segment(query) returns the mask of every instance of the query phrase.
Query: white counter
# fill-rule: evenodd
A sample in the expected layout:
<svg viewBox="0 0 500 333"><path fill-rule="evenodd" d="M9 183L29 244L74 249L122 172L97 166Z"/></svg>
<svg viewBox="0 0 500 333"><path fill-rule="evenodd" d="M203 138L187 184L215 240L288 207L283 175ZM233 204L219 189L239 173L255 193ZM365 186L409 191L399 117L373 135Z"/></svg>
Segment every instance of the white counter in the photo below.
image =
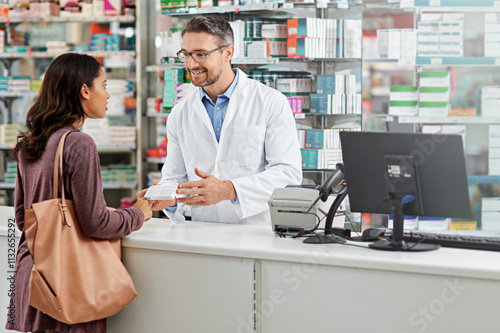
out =
<svg viewBox="0 0 500 333"><path fill-rule="evenodd" d="M498 332L497 318L500 307L500 252L443 248L428 252L387 252L370 249L363 243L315 245L303 244L301 239L279 238L267 227L191 222L176 224L164 219L154 219L123 240L123 260L133 279L139 295L129 306L108 320L108 333L164 332L187 333L285 333L333 332L445 333ZM7 305L8 277L7 215L13 211L0 211L0 249L4 257L0 262L4 277L0 284L2 298Z"/></svg>
<svg viewBox="0 0 500 333"><path fill-rule="evenodd" d="M177 224L165 219L153 219L144 225L142 229L126 237L122 243L123 247L224 256L290 262L303 262L315 258L318 263L324 265L406 272L437 275L436 274L500 280L500 252L444 248L435 251L421 252L391 252L379 251L367 248L368 243L352 242L345 244L331 244L315 245L302 243L303 239L280 238L275 235L270 227L198 222L187 222L183 224Z"/></svg>
<svg viewBox="0 0 500 333"><path fill-rule="evenodd" d="M426 332L499 332L495 319L500 308L500 252L443 248L428 252L387 252L370 249L361 243L317 245L303 244L301 239L279 238L267 227L188 222L184 224L176 224L164 219L154 219L123 241L124 262L134 279L139 295L128 307L109 320L109 332L206 332L223 333L258 332L262 333L295 332L393 332L397 333Z"/></svg>

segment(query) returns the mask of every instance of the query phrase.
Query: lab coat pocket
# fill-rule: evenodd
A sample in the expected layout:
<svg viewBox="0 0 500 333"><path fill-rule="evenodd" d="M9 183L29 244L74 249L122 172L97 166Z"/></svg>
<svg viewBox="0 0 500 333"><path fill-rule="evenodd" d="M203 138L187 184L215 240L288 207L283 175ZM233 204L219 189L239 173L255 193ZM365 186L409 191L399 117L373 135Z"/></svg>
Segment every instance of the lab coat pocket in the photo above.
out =
<svg viewBox="0 0 500 333"><path fill-rule="evenodd" d="M233 140L232 144L233 148L233 165L242 166L252 166L261 165L264 160L264 151L266 127L264 126L251 126L247 127L237 127L233 128Z"/></svg>

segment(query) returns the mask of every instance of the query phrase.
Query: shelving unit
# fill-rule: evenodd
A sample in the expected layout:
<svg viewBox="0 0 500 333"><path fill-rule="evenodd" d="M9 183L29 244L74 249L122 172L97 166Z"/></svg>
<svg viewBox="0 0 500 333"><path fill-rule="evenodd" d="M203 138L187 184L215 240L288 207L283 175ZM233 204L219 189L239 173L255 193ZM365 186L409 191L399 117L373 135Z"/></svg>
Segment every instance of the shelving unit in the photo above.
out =
<svg viewBox="0 0 500 333"><path fill-rule="evenodd" d="M216 13L225 14L230 21L253 16L285 19L301 17L334 18L345 18L360 17L362 12L362 1L341 1L343 2L317 3L268 3L200 8L179 9L173 10L162 9L162 14L167 16L188 19L195 15ZM274 57L272 58L232 58L231 63L235 66L253 66L274 64L275 65L289 66L302 69L308 67L305 71L320 74L328 74L354 67L361 68L362 58L322 58L300 57ZM295 115L296 122L300 126L325 129L335 126L347 125L351 128L360 127L361 115L333 115L301 113ZM154 71L169 68L182 68L183 64L177 62L174 57L162 58L162 65L147 66L147 71ZM316 174L314 181L321 184L332 170L328 169L303 169L306 174ZM161 164L164 159L147 158L145 162L153 164ZM147 117L164 117L160 114L154 115L148 114Z"/></svg>
<svg viewBox="0 0 500 333"><path fill-rule="evenodd" d="M0 19L0 27L4 27L6 33L10 33L11 29L21 23L42 24L88 24L92 23L125 25L133 27L136 38L136 49L132 50L108 51L91 51L81 52L95 57L107 59L113 57L118 57L130 62L129 68L136 67L132 71L135 76L135 84L137 93L135 97L137 101L137 114L141 115L142 105L141 84L142 76L143 56L144 52L139 51L144 43L142 31L147 31L147 18L151 13L147 5L138 2L136 6L136 15L127 15L92 17L36 17L22 18L16 17ZM103 183L103 187L108 206L119 207L121 197L135 197L135 193L142 185L142 163L137 163L143 156L139 133L137 143L130 145L118 145L112 144L98 145L98 152L102 160L107 160L109 165L121 161L127 161L137 167L137 183ZM6 70L7 75L11 75L12 64L19 60L30 59L37 61L45 59L52 59L64 53L62 52L35 51L23 52L6 52L0 53L0 62ZM34 92L5 92L1 91L0 96L7 104L9 109L12 101L20 97L34 97L38 94ZM16 185L9 183L0 183L0 189L7 190L10 194ZM1 144L0 149L5 157L13 147L7 144ZM141 117L133 117L137 119L135 126L137 134L141 131ZM11 119L11 110L6 118L8 124ZM124 97L134 97L134 94L124 94Z"/></svg>
<svg viewBox="0 0 500 333"><path fill-rule="evenodd" d="M479 44L471 44L472 39L481 41L485 39L480 35L486 32L485 24L481 19L482 13L499 13L500 9L492 0L491 5L473 6L472 1L470 6L447 6L451 1L443 3L439 0L431 0L424 6L420 6L426 1L416 0L402 0L400 4L373 4L367 5L368 10L375 9L380 13L384 9L387 16L404 15L411 14L414 18L414 29L417 29L417 25L423 13L435 14L444 13L464 13L464 35L463 40L464 56L453 57L443 56L418 56L414 58L384 59L365 59L363 63L367 72L369 66L377 66L387 63L395 72L399 69L414 77L414 81L410 80L407 85L419 86L418 76L421 71L450 71L452 80L452 90L456 93L450 97L451 106L459 108L473 108L477 110L476 116L398 116L385 113L379 114L364 113L363 118L363 124L370 130L383 130L392 129L398 131L420 131L425 127L439 126L451 128L457 124L466 128L465 143L466 162L469 174L468 181L474 220L478 221L477 228L482 229L481 221L482 217L481 199L489 197L500 197L500 193L497 188L500 183L500 175L488 174L488 156L490 152L488 126L500 124L500 116L481 115L481 86L486 85L500 85L500 80L494 79L499 71L500 57L494 56L484 56L478 49ZM403 82L404 75L400 74L395 81ZM406 85L406 83L390 84L391 85ZM389 94L385 97L379 97L389 99Z"/></svg>

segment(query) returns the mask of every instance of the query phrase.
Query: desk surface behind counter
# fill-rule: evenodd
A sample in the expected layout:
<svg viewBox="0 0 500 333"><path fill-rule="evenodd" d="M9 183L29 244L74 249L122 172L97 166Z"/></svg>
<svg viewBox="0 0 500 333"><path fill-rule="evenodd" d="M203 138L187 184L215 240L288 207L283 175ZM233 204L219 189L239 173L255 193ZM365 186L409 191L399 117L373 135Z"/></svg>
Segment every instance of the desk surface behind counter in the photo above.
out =
<svg viewBox="0 0 500 333"><path fill-rule="evenodd" d="M126 237L122 243L124 247L232 257L285 262L312 263L321 265L371 269L402 272L500 280L500 252L446 248L425 252L390 252L373 250L367 247L367 243L351 242L344 244L328 244L318 245L302 243L302 239L281 238L275 235L270 227L199 222L174 223L166 219L152 219L140 230Z"/></svg>

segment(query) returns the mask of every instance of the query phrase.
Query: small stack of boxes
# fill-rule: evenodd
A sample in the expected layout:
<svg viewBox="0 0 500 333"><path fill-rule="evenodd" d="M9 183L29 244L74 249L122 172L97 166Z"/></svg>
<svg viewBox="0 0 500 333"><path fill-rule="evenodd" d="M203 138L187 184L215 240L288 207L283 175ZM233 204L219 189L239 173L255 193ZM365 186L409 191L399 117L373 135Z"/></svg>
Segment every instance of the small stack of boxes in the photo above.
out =
<svg viewBox="0 0 500 333"><path fill-rule="evenodd" d="M287 98L289 102L292 109L293 113L302 113L309 112L310 108L310 94L313 88L313 80L308 78L278 78L276 81L276 89L284 94Z"/></svg>
<svg viewBox="0 0 500 333"><path fill-rule="evenodd" d="M361 114L361 94L356 93L356 79L354 74L332 74L330 75L317 75L316 94L311 94L310 109L310 113L333 114Z"/></svg>
<svg viewBox="0 0 500 333"><path fill-rule="evenodd" d="M419 56L426 56L433 57L437 56L444 57L463 57L464 51L464 27L464 13L422 13L421 19L418 23L417 44L417 51Z"/></svg>
<svg viewBox="0 0 500 333"><path fill-rule="evenodd" d="M481 230L494 231L500 231L500 197L490 197L488 198L482 198L481 215Z"/></svg>
<svg viewBox="0 0 500 333"><path fill-rule="evenodd" d="M50 53L58 54L67 52L70 50L70 46L68 45L66 41L47 41L46 44L47 52Z"/></svg>
<svg viewBox="0 0 500 333"><path fill-rule="evenodd" d="M82 127L82 132L83 132L91 136L98 147L107 145L109 142L109 122L108 118L96 119L92 119L87 119Z"/></svg>
<svg viewBox="0 0 500 333"><path fill-rule="evenodd" d="M230 23L233 30L235 43L235 53L234 58L242 58L246 57L255 59L258 58L281 57L286 57L287 53L286 48L287 32L286 25L284 20L274 19L269 18L263 19L260 17L248 17L245 21L239 20Z"/></svg>
<svg viewBox="0 0 500 333"><path fill-rule="evenodd" d="M172 11L190 9L188 8L207 7L213 7L214 5L214 1L212 0L197 0L199 1L193 0L161 0L160 5L161 9L171 10Z"/></svg>
<svg viewBox="0 0 500 333"><path fill-rule="evenodd" d="M419 116L428 116L433 117L448 116L450 111L450 92L451 86L450 73L446 71L444 72L426 72L419 72L419 101L418 112Z"/></svg>
<svg viewBox="0 0 500 333"><path fill-rule="evenodd" d="M417 34L415 29L379 29L377 32L377 45L378 57L382 59L392 59L409 58L411 59L416 57ZM370 53L369 57L374 57Z"/></svg>
<svg viewBox="0 0 500 333"><path fill-rule="evenodd" d="M112 164L107 167L109 173L110 179L110 183L117 184L125 184L123 185L131 184L135 184L137 180L137 174L135 165L116 164Z"/></svg>
<svg viewBox="0 0 500 333"><path fill-rule="evenodd" d="M12 76L0 76L0 91L18 93L29 92L30 90L31 77L24 75L16 75Z"/></svg>
<svg viewBox="0 0 500 333"><path fill-rule="evenodd" d="M173 68L171 69L166 69L164 73L164 79L165 83L163 95L163 108L169 110L178 102L178 97L179 87L183 85L185 81L185 69Z"/></svg>
<svg viewBox="0 0 500 333"><path fill-rule="evenodd" d="M418 87L414 86L390 86L389 115L402 116L414 116L418 115L418 108L419 92Z"/></svg>
<svg viewBox="0 0 500 333"><path fill-rule="evenodd" d="M17 137L22 129L22 125L6 124L1 124L0 127L0 144L7 146L13 147L16 145L17 141Z"/></svg>
<svg viewBox="0 0 500 333"><path fill-rule="evenodd" d="M488 117L500 117L500 86L482 86L481 91L481 116Z"/></svg>
<svg viewBox="0 0 500 333"><path fill-rule="evenodd" d="M6 164L6 169L4 175L4 182L7 183L11 184L15 184L16 180L17 170L17 162L15 161L7 161Z"/></svg>
<svg viewBox="0 0 500 333"><path fill-rule="evenodd" d="M182 48L181 43L181 33L182 29L172 28L167 31L159 32L159 38L161 39L160 48L160 53L161 57L166 57L175 58L177 57L176 53ZM235 41L236 44L236 38Z"/></svg>
<svg viewBox="0 0 500 333"><path fill-rule="evenodd" d="M299 131L299 141L301 145L302 165L303 168L323 169L330 169L335 168L335 165L342 162L342 153L340 145L340 139L339 135L340 131L348 131L354 129L307 129Z"/></svg>
<svg viewBox="0 0 500 333"><path fill-rule="evenodd" d="M488 166L488 175L500 175L500 125L489 125L489 143Z"/></svg>
<svg viewBox="0 0 500 333"><path fill-rule="evenodd" d="M133 126L109 126L109 145L120 147L120 146L127 147L135 147L136 143L136 128Z"/></svg>
<svg viewBox="0 0 500 333"><path fill-rule="evenodd" d="M150 114L163 113L163 108L162 106L163 102L161 98L150 97L148 98L147 99L147 114Z"/></svg>
<svg viewBox="0 0 500 333"><path fill-rule="evenodd" d="M288 57L299 58L305 57L320 58L360 58L362 53L361 50L361 20L333 19L309 18L301 18L299 19L288 19L287 23L288 29L287 53Z"/></svg>
<svg viewBox="0 0 500 333"><path fill-rule="evenodd" d="M265 41L269 56L272 57L287 57L287 37L288 39L287 24L269 23L267 24L262 24L261 31L262 37ZM250 57L251 48L249 45L248 52Z"/></svg>
<svg viewBox="0 0 500 333"><path fill-rule="evenodd" d="M485 57L496 57L500 56L500 14L496 13L485 13L484 48L484 53Z"/></svg>

